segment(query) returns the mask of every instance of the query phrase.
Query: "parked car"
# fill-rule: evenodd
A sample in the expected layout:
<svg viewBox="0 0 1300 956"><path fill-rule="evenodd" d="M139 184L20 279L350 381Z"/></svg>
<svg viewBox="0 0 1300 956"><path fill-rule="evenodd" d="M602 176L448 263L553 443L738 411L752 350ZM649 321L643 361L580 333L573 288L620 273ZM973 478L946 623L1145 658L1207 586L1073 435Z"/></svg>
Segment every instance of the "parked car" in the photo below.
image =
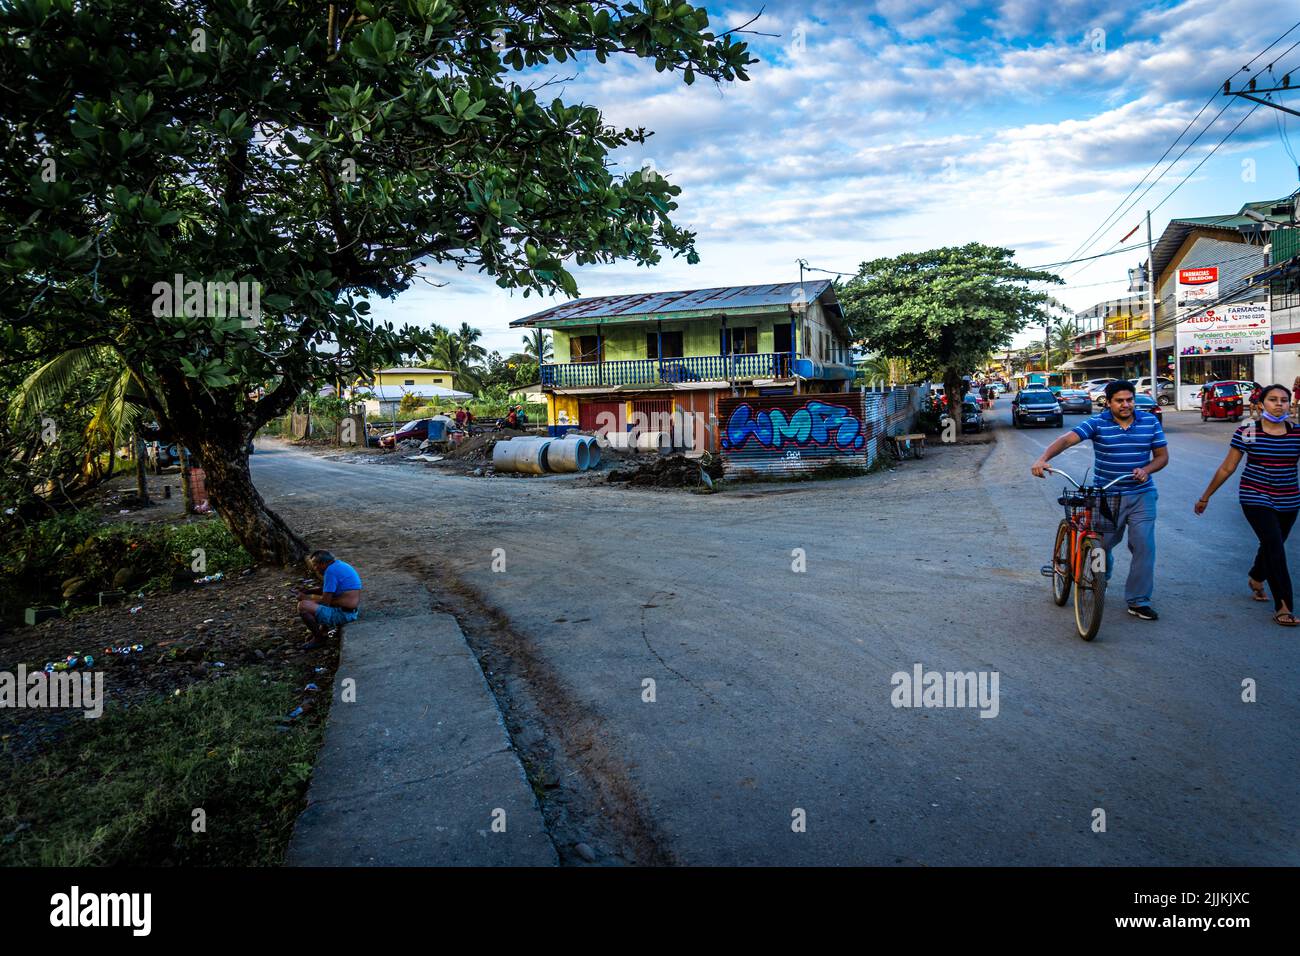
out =
<svg viewBox="0 0 1300 956"><path fill-rule="evenodd" d="M1086 381L1077 387L1090 393L1095 390L1102 389L1108 384L1116 379L1112 377L1108 378L1097 378Z"/></svg>
<svg viewBox="0 0 1300 956"><path fill-rule="evenodd" d="M1168 406L1174 402L1174 381L1164 377L1158 377L1158 392L1156 398L1160 405ZM1133 381L1138 393L1150 393L1151 388L1150 377L1142 377Z"/></svg>
<svg viewBox="0 0 1300 956"><path fill-rule="evenodd" d="M1043 386L1028 386L1019 392L1012 402L1012 422L1015 427L1022 427L1028 424L1043 424L1059 428L1063 427L1063 415L1061 406L1050 390Z"/></svg>
<svg viewBox="0 0 1300 956"><path fill-rule="evenodd" d="M991 387L997 395L1003 394L1009 389L1006 383L1000 380L995 380L989 383Z"/></svg>
<svg viewBox="0 0 1300 956"><path fill-rule="evenodd" d="M1238 382L1225 381L1205 384L1201 390L1201 417L1203 422L1211 418L1226 419L1237 422L1243 417L1246 399L1241 393Z"/></svg>
<svg viewBox="0 0 1300 956"><path fill-rule="evenodd" d="M1093 405L1088 393L1082 389L1068 388L1058 393L1057 398L1063 413L1070 414L1091 414L1093 410Z"/></svg>
<svg viewBox="0 0 1300 956"><path fill-rule="evenodd" d="M978 433L986 429L986 422L979 402L968 399L962 402L962 433L972 431Z"/></svg>
<svg viewBox="0 0 1300 956"><path fill-rule="evenodd" d="M1082 387L1088 392L1091 403L1099 407L1105 405L1105 389L1109 384L1118 379L1103 379L1091 383L1087 383Z"/></svg>
<svg viewBox="0 0 1300 956"><path fill-rule="evenodd" d="M422 441L427 440L429 436L429 418L410 421L399 428L380 437L379 446L383 448L394 448L398 442L409 440Z"/></svg>
<svg viewBox="0 0 1300 956"><path fill-rule="evenodd" d="M1155 415L1159 421L1163 421L1162 407L1148 394L1140 393L1135 395L1134 406L1138 409L1149 412Z"/></svg>

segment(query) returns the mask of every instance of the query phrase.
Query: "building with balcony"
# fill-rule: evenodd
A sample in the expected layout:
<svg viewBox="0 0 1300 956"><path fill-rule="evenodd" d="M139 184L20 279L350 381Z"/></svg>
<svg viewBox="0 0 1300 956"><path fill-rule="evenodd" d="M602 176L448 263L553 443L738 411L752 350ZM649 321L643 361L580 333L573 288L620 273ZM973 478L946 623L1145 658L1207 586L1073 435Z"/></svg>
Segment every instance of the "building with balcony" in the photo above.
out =
<svg viewBox="0 0 1300 956"><path fill-rule="evenodd" d="M1105 377L1124 378L1133 371L1142 343L1150 342L1145 288L1140 288L1132 295L1100 301L1074 314L1074 321L1078 330L1072 341L1070 358L1061 367L1076 382Z"/></svg>
<svg viewBox="0 0 1300 956"><path fill-rule="evenodd" d="M849 391L854 373L851 346L831 281L817 281L580 298L513 321L511 327L550 329L554 338L554 362L541 365L540 374L552 435L574 428L593 432L614 418L620 430L632 427L637 412L669 422L673 446L691 445L704 421L705 447L717 449L717 402L719 398Z"/></svg>

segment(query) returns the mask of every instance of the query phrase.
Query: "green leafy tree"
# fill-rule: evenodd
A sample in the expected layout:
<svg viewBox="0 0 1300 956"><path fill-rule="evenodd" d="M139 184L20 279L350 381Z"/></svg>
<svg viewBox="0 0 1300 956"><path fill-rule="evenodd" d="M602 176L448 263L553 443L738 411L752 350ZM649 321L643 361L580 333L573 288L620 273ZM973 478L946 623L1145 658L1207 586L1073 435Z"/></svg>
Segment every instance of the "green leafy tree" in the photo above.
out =
<svg viewBox="0 0 1300 956"><path fill-rule="evenodd" d="M575 295L578 287L567 266L628 260L652 266L667 252L696 262L694 235L670 221L680 189L650 169L618 174L610 152L646 142L645 130L609 127L596 107L546 99L514 78L520 71L623 54L646 59L684 79L744 80L751 59L743 41L710 30L706 12L688 3L377 0L331 3L272 0L10 0L0 5L0 132L0 288L0 351L9 361L42 363L74 347L114 346L146 388L153 416L201 457L212 501L241 544L259 561L296 562L307 547L264 503L251 482L245 448L249 437L314 385L354 380L433 344L429 333L370 320L368 298L404 292L427 262L481 269L504 288Z"/></svg>
<svg viewBox="0 0 1300 956"><path fill-rule="evenodd" d="M989 351L1002 348L1032 321L1040 321L1040 307L1049 296L1029 289L1026 282L1062 280L1050 273L1026 269L1015 264L1012 250L972 243L959 247L950 247L863 262L857 275L845 283L838 294L852 338L864 340L868 348L883 355L905 360L910 371L917 375L942 378L947 395L961 395L962 375L976 368Z"/></svg>

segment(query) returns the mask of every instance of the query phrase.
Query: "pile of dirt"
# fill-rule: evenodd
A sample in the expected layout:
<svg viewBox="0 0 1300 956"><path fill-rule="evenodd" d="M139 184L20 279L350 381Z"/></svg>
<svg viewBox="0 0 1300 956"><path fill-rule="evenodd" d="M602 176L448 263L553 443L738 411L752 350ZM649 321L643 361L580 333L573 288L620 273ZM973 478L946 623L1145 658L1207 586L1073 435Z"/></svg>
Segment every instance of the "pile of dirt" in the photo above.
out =
<svg viewBox="0 0 1300 956"><path fill-rule="evenodd" d="M293 682L300 690L301 719L313 719L317 699L327 706L337 660L337 642L307 653L300 648L308 633L297 616L292 587L302 581L280 569L259 569L245 575L176 593L132 595L122 604L94 609L0 634L0 670L15 674L20 663L31 673L76 654L83 669L86 655L94 659L87 669L103 672L106 703L127 705L182 693L196 683L223 679L244 668L256 668L267 677ZM59 738L68 720L84 720L80 711L46 708L0 709L0 753L21 758L39 753L44 745Z"/></svg>
<svg viewBox="0 0 1300 956"><path fill-rule="evenodd" d="M486 432L473 436L450 448L446 457L456 460L481 463L491 461L492 449L497 441L523 436L525 432L509 429L503 429L499 431Z"/></svg>
<svg viewBox="0 0 1300 956"><path fill-rule="evenodd" d="M723 466L720 458L707 454L697 460L680 454L654 457L637 461L610 471L606 479L611 482L625 482L632 486L677 487L694 487L708 484L723 478ZM712 481L706 481L701 475L706 475Z"/></svg>

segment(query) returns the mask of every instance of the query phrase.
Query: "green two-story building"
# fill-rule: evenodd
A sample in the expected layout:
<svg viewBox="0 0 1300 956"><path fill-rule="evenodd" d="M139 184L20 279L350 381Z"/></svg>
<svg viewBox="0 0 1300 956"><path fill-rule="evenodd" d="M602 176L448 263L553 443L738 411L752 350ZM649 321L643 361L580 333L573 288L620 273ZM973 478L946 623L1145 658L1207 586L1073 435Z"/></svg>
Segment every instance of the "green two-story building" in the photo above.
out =
<svg viewBox="0 0 1300 956"><path fill-rule="evenodd" d="M672 445L691 446L691 438L682 420L716 424L718 398L848 391L854 374L850 342L830 280L576 299L513 321L512 327L549 329L554 335L554 359L540 368L552 435L574 428L595 432L614 415L621 429L630 428L638 412L672 419ZM716 450L717 429L710 426L706 444Z"/></svg>

